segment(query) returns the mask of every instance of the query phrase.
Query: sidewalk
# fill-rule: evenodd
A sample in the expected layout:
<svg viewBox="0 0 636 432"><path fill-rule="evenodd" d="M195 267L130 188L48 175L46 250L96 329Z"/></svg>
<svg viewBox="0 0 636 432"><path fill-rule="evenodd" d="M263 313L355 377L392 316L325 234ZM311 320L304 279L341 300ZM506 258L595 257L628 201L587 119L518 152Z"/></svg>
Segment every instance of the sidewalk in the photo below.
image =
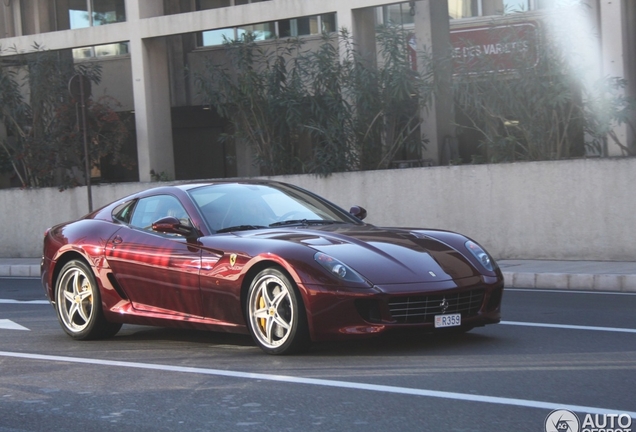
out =
<svg viewBox="0 0 636 432"><path fill-rule="evenodd" d="M5 277L9 276L16 277L40 277L40 258L0 258L0 277Z"/></svg>
<svg viewBox="0 0 636 432"><path fill-rule="evenodd" d="M525 260L500 260L498 263L504 275L505 287L526 288L563 289L578 290L611 291L636 292L636 262L573 261Z"/></svg>
<svg viewBox="0 0 636 432"><path fill-rule="evenodd" d="M531 260L499 260L498 263L504 275L506 287L581 290L608 291L636 292L636 262L565 261ZM40 277L40 258L0 258L0 277Z"/></svg>

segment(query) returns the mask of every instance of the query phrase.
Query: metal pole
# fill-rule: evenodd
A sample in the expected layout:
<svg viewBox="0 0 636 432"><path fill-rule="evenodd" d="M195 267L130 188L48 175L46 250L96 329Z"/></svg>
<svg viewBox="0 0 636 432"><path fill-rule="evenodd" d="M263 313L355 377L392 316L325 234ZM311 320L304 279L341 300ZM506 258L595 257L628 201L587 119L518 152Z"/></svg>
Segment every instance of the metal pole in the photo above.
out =
<svg viewBox="0 0 636 432"><path fill-rule="evenodd" d="M84 75L79 75L80 91L80 98L82 118L83 139L84 143L85 163L85 173L87 189L88 199L88 203L89 213L93 211L92 198L91 183L90 160L88 149L87 135L86 118L86 109L84 93L84 80L86 79Z"/></svg>

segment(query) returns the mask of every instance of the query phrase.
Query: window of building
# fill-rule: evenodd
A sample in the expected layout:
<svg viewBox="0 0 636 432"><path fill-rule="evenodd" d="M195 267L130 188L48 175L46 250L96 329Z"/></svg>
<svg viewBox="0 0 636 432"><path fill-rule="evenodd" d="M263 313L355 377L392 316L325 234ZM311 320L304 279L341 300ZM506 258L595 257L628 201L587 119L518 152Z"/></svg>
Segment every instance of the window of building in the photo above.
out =
<svg viewBox="0 0 636 432"><path fill-rule="evenodd" d="M126 22L125 4L125 0L60 0L56 2L57 30L76 29L105 25L120 22ZM96 57L104 57L128 54L128 42L110 44L73 49L73 57L76 59L84 59Z"/></svg>
<svg viewBox="0 0 636 432"><path fill-rule="evenodd" d="M232 0L197 0L197 10L202 10L219 8L232 6Z"/></svg>
<svg viewBox="0 0 636 432"><path fill-rule="evenodd" d="M221 45L227 40L239 40L247 34L252 34L256 41L263 41L281 37L294 37L314 35L318 35L324 32L329 33L337 31L335 12L321 15L301 17L277 21L244 25L239 27L218 29L202 32L198 36L198 46L204 47ZM197 0L197 9L201 10L243 5L267 0Z"/></svg>
<svg viewBox="0 0 636 432"><path fill-rule="evenodd" d="M294 37L312 35L316 35L324 33L336 32L336 17L334 13L315 16L310 16L278 21L278 33L279 37Z"/></svg>
<svg viewBox="0 0 636 432"><path fill-rule="evenodd" d="M529 0L482 0L482 15L486 16L495 15L500 15L509 13L522 12L530 10Z"/></svg>
<svg viewBox="0 0 636 432"><path fill-rule="evenodd" d="M254 36L254 40L259 41L267 40L272 39L276 37L276 22L269 22L267 23L263 23L250 25L246 25L238 27L236 36L239 38L244 37L242 36L249 33Z"/></svg>
<svg viewBox="0 0 636 432"><path fill-rule="evenodd" d="M452 19L458 19L485 16L499 15L553 7L560 2L553 0L448 0L449 17ZM377 20L379 24L388 24L407 25L415 23L411 14L411 8L408 2L396 4L377 7Z"/></svg>
<svg viewBox="0 0 636 432"><path fill-rule="evenodd" d="M96 57L102 57L124 55L128 54L128 42L121 43L118 43L94 46L73 49L73 57L76 59L86 59Z"/></svg>
<svg viewBox="0 0 636 432"><path fill-rule="evenodd" d="M68 26L62 25L60 29L68 28L69 29L75 29L109 24L113 23L126 21L125 6L125 0L69 0L66 2L59 2L57 6L63 10L58 12L68 11Z"/></svg>
<svg viewBox="0 0 636 432"><path fill-rule="evenodd" d="M236 6L243 5L251 3L256 3L270 0L196 0L196 10L202 10L213 9L225 7Z"/></svg>
<svg viewBox="0 0 636 432"><path fill-rule="evenodd" d="M200 46L207 46L222 45L225 40L232 40L236 39L235 30L234 28L227 28L223 29L220 29L202 32L199 43Z"/></svg>
<svg viewBox="0 0 636 432"><path fill-rule="evenodd" d="M378 20L381 24L405 25L412 24L414 23L414 18L411 14L411 8L408 2L402 3L378 7L381 15Z"/></svg>
<svg viewBox="0 0 636 432"><path fill-rule="evenodd" d="M473 17L480 15L478 6L479 0L448 0L449 14L450 18L457 19Z"/></svg>

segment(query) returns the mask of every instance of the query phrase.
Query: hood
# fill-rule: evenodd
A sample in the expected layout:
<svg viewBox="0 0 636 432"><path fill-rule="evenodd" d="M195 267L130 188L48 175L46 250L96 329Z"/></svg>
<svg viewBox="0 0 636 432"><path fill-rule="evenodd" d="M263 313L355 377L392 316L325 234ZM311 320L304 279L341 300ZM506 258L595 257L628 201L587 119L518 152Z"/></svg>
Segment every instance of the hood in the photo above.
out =
<svg viewBox="0 0 636 432"><path fill-rule="evenodd" d="M444 243L427 235L420 231L404 229L374 227L370 225L332 225L319 227L284 229L257 233L253 232L251 236L299 243L338 259L352 268L374 284L437 282L481 275L461 253Z"/></svg>

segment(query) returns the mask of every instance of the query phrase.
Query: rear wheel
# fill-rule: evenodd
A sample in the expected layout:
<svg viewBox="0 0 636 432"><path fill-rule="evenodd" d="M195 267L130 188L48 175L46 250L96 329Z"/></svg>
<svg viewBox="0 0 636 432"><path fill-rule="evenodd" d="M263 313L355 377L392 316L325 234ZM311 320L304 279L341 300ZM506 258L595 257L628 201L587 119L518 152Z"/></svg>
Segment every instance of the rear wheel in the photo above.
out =
<svg viewBox="0 0 636 432"><path fill-rule="evenodd" d="M83 340L105 338L113 336L120 330L122 324L109 322L105 319L101 306L101 297L93 273L87 264L79 260L72 260L63 267L57 281L55 295L57 316L64 331L74 339Z"/></svg>
<svg viewBox="0 0 636 432"><path fill-rule="evenodd" d="M269 354L289 354L298 351L306 346L308 342L307 322L304 309L300 295L292 281L282 272L275 268L269 268L260 272L252 282L248 294L246 311L248 326L253 338L263 351Z"/></svg>

